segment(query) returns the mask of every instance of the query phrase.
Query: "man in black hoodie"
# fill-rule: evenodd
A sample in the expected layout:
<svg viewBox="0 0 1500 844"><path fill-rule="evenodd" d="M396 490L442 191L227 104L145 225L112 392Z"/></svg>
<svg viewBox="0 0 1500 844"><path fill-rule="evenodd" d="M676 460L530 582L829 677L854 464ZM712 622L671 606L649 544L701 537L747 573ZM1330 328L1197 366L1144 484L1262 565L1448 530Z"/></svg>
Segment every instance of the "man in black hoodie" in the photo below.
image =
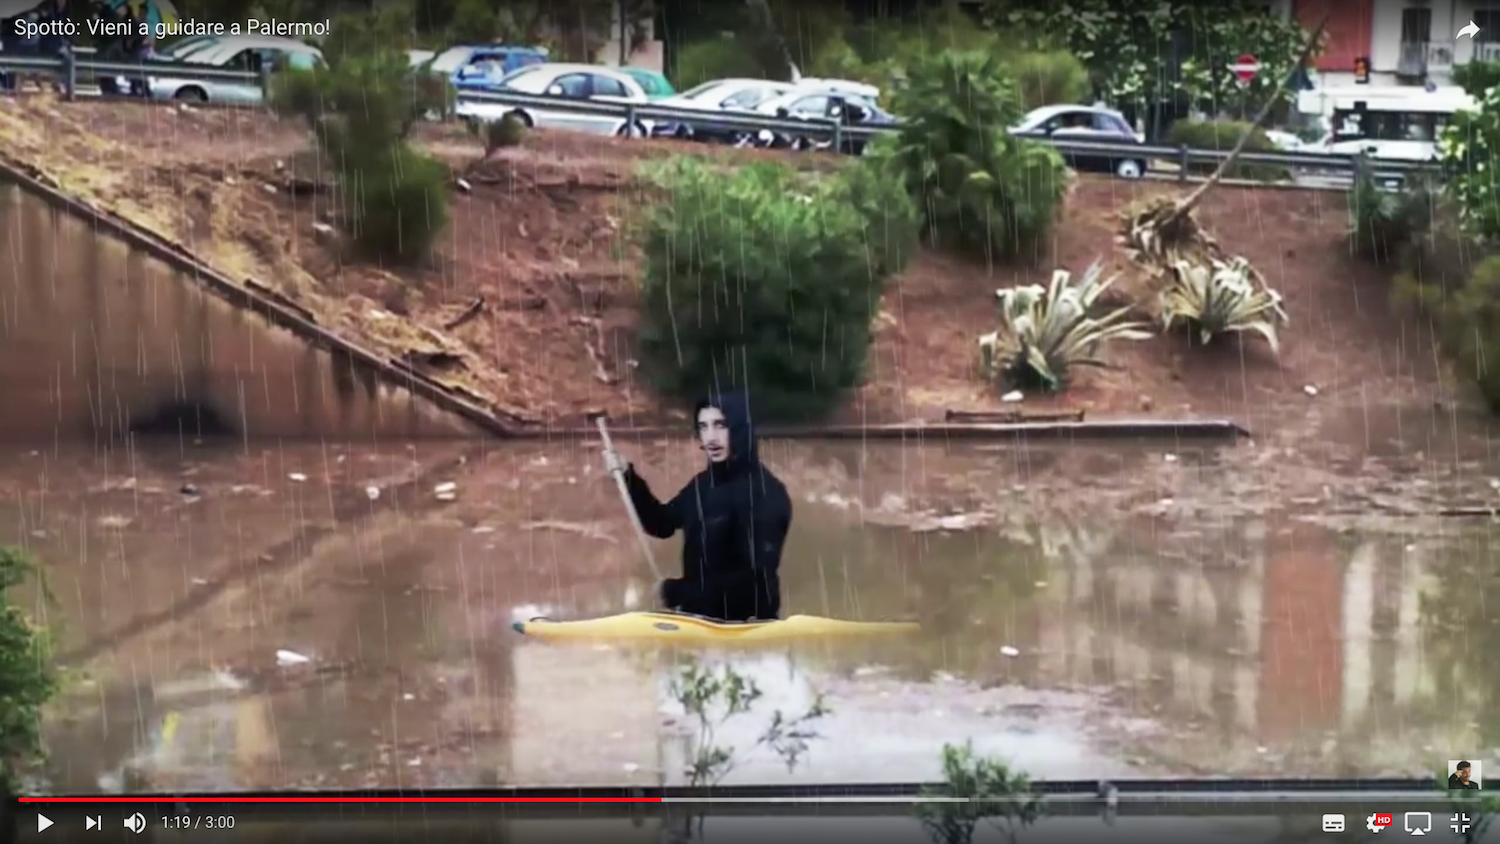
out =
<svg viewBox="0 0 1500 844"><path fill-rule="evenodd" d="M657 499L645 481L616 452L606 452L606 462L611 471L622 471L634 506L648 535L665 540L680 530L684 535L681 578L668 578L659 587L664 606L682 612L727 621L769 620L780 617L779 563L792 518L792 505L784 485L760 462L748 399L744 394L723 394L698 402L693 415L699 444L709 464L667 503Z"/></svg>

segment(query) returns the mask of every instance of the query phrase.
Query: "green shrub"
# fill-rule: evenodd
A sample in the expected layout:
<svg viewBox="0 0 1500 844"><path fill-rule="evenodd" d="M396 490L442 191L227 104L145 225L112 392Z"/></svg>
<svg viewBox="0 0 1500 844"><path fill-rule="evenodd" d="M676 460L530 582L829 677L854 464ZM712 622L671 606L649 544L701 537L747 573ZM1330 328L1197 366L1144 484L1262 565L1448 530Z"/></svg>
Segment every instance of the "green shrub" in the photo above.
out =
<svg viewBox="0 0 1500 844"><path fill-rule="evenodd" d="M1435 195L1427 183L1413 178L1397 191L1384 188L1367 172L1357 177L1349 195L1349 227L1348 234L1351 250L1361 257L1379 264L1398 264L1430 229L1433 222Z"/></svg>
<svg viewBox="0 0 1500 844"><path fill-rule="evenodd" d="M1226 152L1232 150L1249 124L1244 122L1224 120L1206 121L1182 120L1173 124L1169 132L1169 143L1197 149L1220 150ZM1225 178L1272 182L1289 180L1292 176L1290 168L1280 165L1252 164L1237 162L1225 173ZM1257 127L1246 145L1245 152L1280 152L1279 148ZM1189 172L1201 175L1212 174L1218 167L1218 161L1195 161L1189 165Z"/></svg>
<svg viewBox="0 0 1500 844"><path fill-rule="evenodd" d="M401 18L377 16L364 30L354 25L329 47L328 65L312 70L283 72L274 79L269 102L280 115L301 117L311 125L321 148L336 170L344 213L343 223L360 251L375 258L413 262L422 260L447 221L449 173L444 165L412 151L405 140L416 123L428 115L450 113L454 95L450 82L422 69L413 69L406 55L381 41Z"/></svg>
<svg viewBox="0 0 1500 844"><path fill-rule="evenodd" d="M784 420L810 417L830 410L845 391L858 383L871 339L871 327L887 278L901 270L915 250L916 214L897 179L883 172L879 162L856 160L832 174L810 176L779 163L761 163L728 171L683 156L648 168L647 179L671 197L641 218L640 242L645 258L639 338L644 372L660 391L684 400L715 387L746 386L755 393L758 415Z"/></svg>
<svg viewBox="0 0 1500 844"><path fill-rule="evenodd" d="M889 155L924 217L924 230L931 243L1000 260L1030 256L1053 227L1067 189L1067 174L1062 159L1052 147L1012 137L1007 130L1025 115L1018 86L994 56L979 52L945 51L913 65L907 85L894 97L893 110L905 119L893 141L872 146L874 155Z"/></svg>
<svg viewBox="0 0 1500 844"><path fill-rule="evenodd" d="M1495 161L1500 158L1500 84L1472 93L1479 104L1475 110L1460 110L1452 115L1439 137L1438 149L1445 176L1444 194L1455 204L1463 232L1481 243L1491 245L1500 240L1500 187L1494 177ZM1471 71L1470 84L1480 84L1489 79L1490 68L1478 68Z"/></svg>
<svg viewBox="0 0 1500 844"><path fill-rule="evenodd" d="M757 39L744 35L716 37L687 44L678 50L674 60L673 79L678 88L685 91L706 81L728 78L761 78L784 79L783 62L768 61L764 56Z"/></svg>
<svg viewBox="0 0 1500 844"><path fill-rule="evenodd" d="M48 648L48 639L16 604L14 590L35 572L34 561L20 548L0 547L0 796L8 800L17 792L20 778L26 767L40 758L42 747L39 729L40 711L56 690L56 681Z"/></svg>
<svg viewBox="0 0 1500 844"><path fill-rule="evenodd" d="M1437 284L1424 284L1409 277L1398 278L1396 296L1416 305L1433 319L1439 332L1439 340L1459 375L1477 385L1492 412L1500 413L1500 255L1484 259L1475 266L1467 282L1453 287Z"/></svg>
<svg viewBox="0 0 1500 844"><path fill-rule="evenodd" d="M497 150L519 146L524 142L527 129L526 123L518 116L509 113L502 116L501 120L485 123L485 139L486 155L490 155Z"/></svg>
<svg viewBox="0 0 1500 844"><path fill-rule="evenodd" d="M447 225L451 175L447 165L399 144L383 156L368 160L350 160L340 171L340 185L346 225L355 243L366 257L410 264L428 256L437 237Z"/></svg>
<svg viewBox="0 0 1500 844"><path fill-rule="evenodd" d="M1490 88L1500 86L1500 62L1486 61L1471 61L1454 67L1452 73L1453 84L1461 88L1472 97L1482 99Z"/></svg>
<svg viewBox="0 0 1500 844"><path fill-rule="evenodd" d="M1023 105L1028 110L1055 104L1074 104L1083 101L1088 96L1090 85L1087 70L1080 60L1070 53L1061 51L1019 53L1006 61L1006 65L1019 85Z"/></svg>

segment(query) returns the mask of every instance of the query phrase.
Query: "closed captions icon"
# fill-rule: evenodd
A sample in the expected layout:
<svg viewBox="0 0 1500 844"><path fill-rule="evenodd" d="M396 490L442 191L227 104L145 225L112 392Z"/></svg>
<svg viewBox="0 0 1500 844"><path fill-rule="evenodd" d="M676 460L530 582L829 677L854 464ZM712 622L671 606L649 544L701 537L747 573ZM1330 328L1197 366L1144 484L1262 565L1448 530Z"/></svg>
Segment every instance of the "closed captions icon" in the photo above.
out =
<svg viewBox="0 0 1500 844"><path fill-rule="evenodd" d="M1344 814L1324 814L1322 817L1322 830L1326 833L1340 833L1345 831L1346 827L1346 822Z"/></svg>

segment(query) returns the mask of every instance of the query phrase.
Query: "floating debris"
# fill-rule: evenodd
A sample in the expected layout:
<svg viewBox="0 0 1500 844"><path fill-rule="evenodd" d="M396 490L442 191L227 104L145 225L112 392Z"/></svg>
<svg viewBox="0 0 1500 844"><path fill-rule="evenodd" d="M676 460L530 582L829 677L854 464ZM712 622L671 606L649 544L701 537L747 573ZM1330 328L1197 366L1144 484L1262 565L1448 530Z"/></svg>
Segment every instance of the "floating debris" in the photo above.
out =
<svg viewBox="0 0 1500 844"><path fill-rule="evenodd" d="M276 659L278 666L286 667L296 665L306 664L312 662L311 658L291 650L281 649L276 650Z"/></svg>
<svg viewBox="0 0 1500 844"><path fill-rule="evenodd" d="M299 483L305 482L309 478L304 474L299 472L289 473L288 477L291 481Z"/></svg>
<svg viewBox="0 0 1500 844"><path fill-rule="evenodd" d="M1024 400L1024 395L1021 391L1017 390L1015 391L1008 392L1001 396L1001 402L1012 403L1020 402Z"/></svg>
<svg viewBox="0 0 1500 844"><path fill-rule="evenodd" d="M1305 385L1303 388L1304 393L1310 397L1316 397L1319 393L1318 387L1311 385Z"/></svg>
<svg viewBox="0 0 1500 844"><path fill-rule="evenodd" d="M1005 656L1013 658L1020 656L1020 652L1017 648L1007 645L1000 648L1000 653Z"/></svg>

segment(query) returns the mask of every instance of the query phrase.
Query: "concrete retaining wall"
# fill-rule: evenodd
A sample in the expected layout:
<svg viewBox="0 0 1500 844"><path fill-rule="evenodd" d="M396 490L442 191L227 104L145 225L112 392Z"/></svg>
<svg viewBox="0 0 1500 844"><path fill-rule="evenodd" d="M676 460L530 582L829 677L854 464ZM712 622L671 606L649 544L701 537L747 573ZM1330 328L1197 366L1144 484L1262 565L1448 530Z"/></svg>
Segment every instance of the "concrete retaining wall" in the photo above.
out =
<svg viewBox="0 0 1500 844"><path fill-rule="evenodd" d="M0 263L0 381L7 395L0 412L0 439L45 440L116 435L164 414L166 427L194 436L215 417L239 436L266 438L311 437L362 440L475 434L473 424L381 379L373 368L358 364L350 354L313 346L307 340L215 295L201 280L148 255L15 185L0 182L0 247L8 259Z"/></svg>

